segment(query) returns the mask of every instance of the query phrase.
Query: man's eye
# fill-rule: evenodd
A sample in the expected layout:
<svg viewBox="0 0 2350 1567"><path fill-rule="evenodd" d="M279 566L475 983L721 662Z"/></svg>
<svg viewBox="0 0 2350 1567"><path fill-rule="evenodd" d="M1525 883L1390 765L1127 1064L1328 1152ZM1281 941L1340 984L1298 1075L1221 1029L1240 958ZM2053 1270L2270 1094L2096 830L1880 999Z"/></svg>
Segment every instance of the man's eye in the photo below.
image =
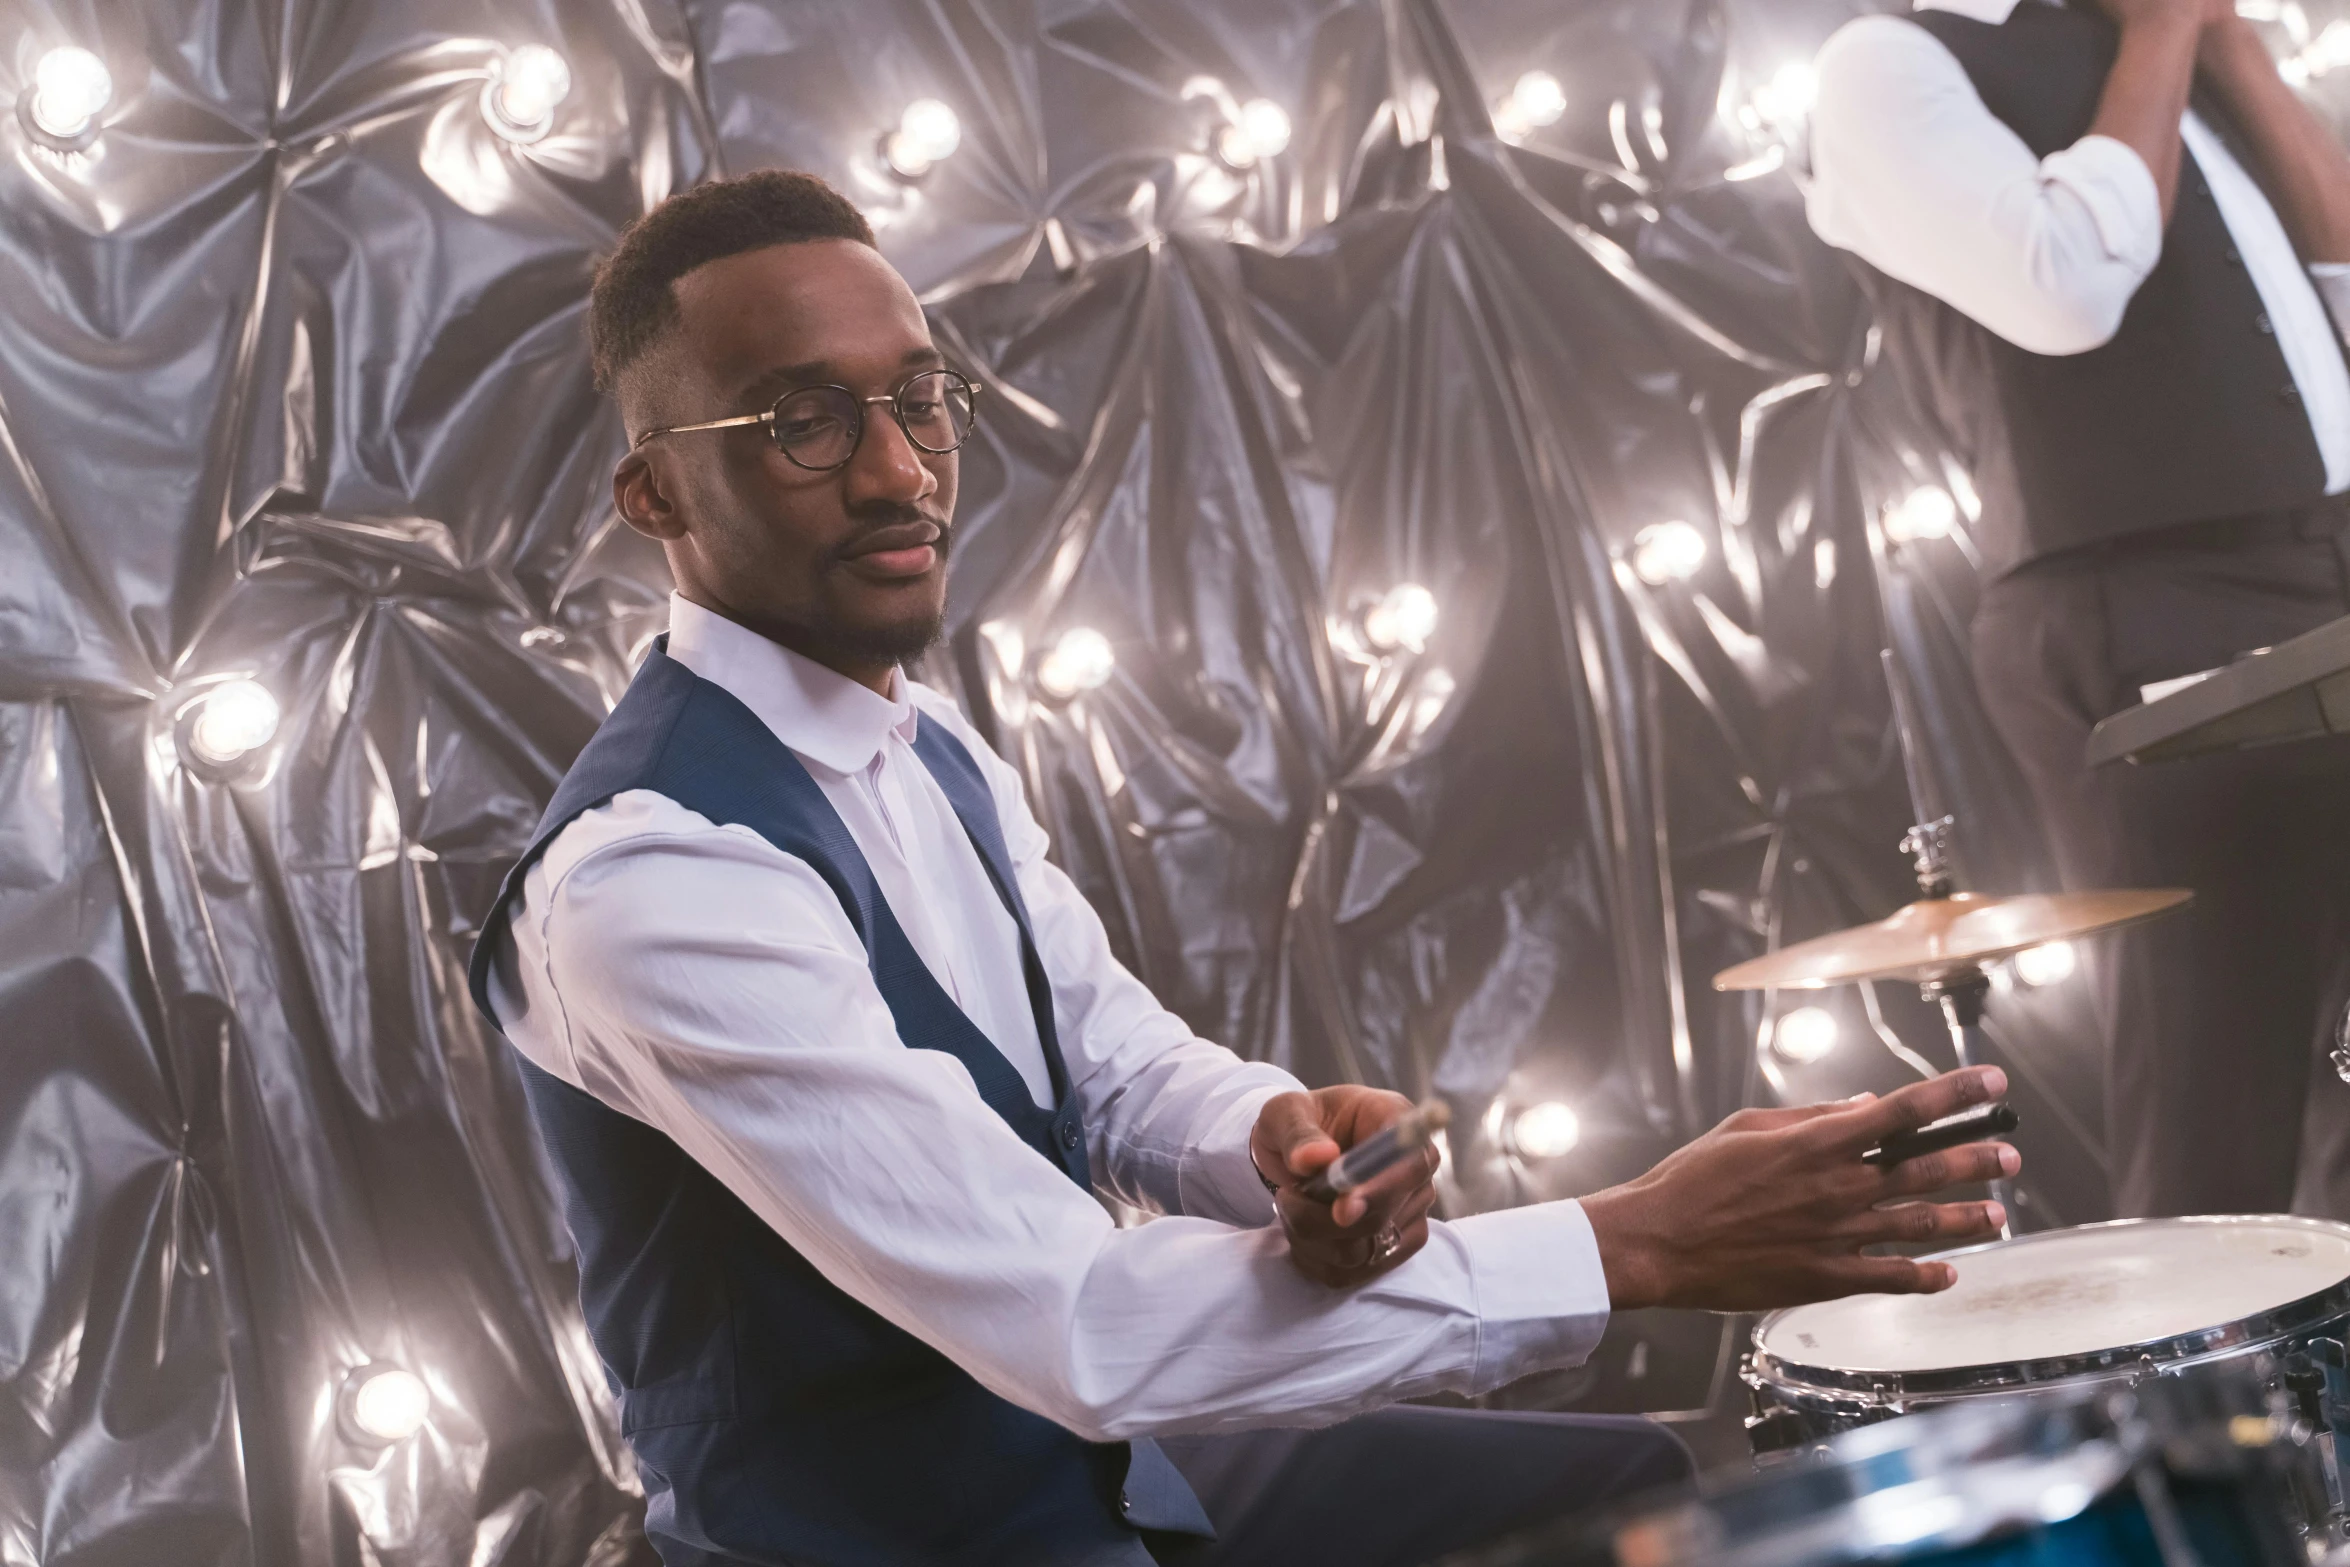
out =
<svg viewBox="0 0 2350 1567"><path fill-rule="evenodd" d="M936 417L943 404L934 399L905 402L904 409L909 418L924 419Z"/></svg>
<svg viewBox="0 0 2350 1567"><path fill-rule="evenodd" d="M838 421L829 417L816 416L812 417L790 418L778 422L777 429L779 437L785 440L796 441L814 438L836 431L840 427Z"/></svg>

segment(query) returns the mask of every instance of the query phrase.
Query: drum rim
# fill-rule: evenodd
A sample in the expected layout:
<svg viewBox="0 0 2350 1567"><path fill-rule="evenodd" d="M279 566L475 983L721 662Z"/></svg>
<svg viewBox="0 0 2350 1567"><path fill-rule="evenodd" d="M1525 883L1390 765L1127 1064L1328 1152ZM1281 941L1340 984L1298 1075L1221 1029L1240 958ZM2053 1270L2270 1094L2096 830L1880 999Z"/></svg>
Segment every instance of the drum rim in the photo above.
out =
<svg viewBox="0 0 2350 1567"><path fill-rule="evenodd" d="M1794 1361L1761 1348L1767 1330L1802 1306L1770 1312L1755 1325L1750 1361L1752 1378L1777 1390L1846 1393L1867 1406L1896 1405L1913 1400L2055 1387L2071 1380L2130 1373L2159 1373L2273 1345L2350 1314L2350 1275L2325 1289L2242 1318L2185 1333L2066 1356L1906 1371L1858 1370ZM2350 1224L2296 1215L2202 1215L2121 1219L2037 1233L2045 1236L2146 1227L2226 1227L2256 1224L2322 1231L2350 1241ZM2018 1242L1994 1241L1934 1254L1932 1260L1954 1260Z"/></svg>

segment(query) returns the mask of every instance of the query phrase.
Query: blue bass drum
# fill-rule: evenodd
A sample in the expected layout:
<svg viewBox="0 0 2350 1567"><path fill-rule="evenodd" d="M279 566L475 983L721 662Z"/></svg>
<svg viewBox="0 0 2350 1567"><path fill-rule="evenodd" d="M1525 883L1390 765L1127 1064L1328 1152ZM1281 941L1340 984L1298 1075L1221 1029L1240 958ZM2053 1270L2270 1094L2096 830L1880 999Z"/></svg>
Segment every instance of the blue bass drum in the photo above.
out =
<svg viewBox="0 0 2350 1567"><path fill-rule="evenodd" d="M2223 1366L2126 1389L2077 1390L2012 1401L1977 1400L1855 1429L1745 1476L1591 1526L1547 1530L1451 1559L1444 1567L1835 1567L1866 1562L1958 1567L2308 1567L2327 1558L2310 1520L2327 1506L2322 1459L2308 1429L2255 1380Z"/></svg>

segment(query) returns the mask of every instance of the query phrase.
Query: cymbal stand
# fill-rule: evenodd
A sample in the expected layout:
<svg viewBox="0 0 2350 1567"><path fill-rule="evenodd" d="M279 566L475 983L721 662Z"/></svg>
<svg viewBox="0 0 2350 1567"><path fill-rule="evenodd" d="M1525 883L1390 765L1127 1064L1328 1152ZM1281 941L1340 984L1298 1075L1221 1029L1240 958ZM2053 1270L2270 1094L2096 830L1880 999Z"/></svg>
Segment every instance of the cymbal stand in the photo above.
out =
<svg viewBox="0 0 2350 1567"><path fill-rule="evenodd" d="M1922 998L1939 1004L1948 1025L1959 1067L1981 1064L1988 1039L1981 1025L1992 983L1979 965L1919 984ZM2017 1211L2012 1183L2000 1177L1987 1182L1991 1197L2002 1205L2008 1216L2001 1226L2001 1238L2013 1238L2013 1217Z"/></svg>
<svg viewBox="0 0 2350 1567"><path fill-rule="evenodd" d="M1881 650L1881 660L1890 693L1906 778L1918 819L1901 842L1902 851L1911 855L1920 896L1928 900L1949 898L1956 888L1952 859L1953 815L1938 811L1939 790L1924 757L1919 727L1908 687L1891 649ZM1981 1022L1992 985L1981 966L1972 966L1920 984L1921 997L1940 1006L1949 1028L1958 1065L1963 1068L1982 1062L1988 1041ZM1998 1178L1988 1183L1991 1194L2010 1217L2001 1226L2002 1239L2012 1237L2012 1218L2017 1211L2011 1182Z"/></svg>

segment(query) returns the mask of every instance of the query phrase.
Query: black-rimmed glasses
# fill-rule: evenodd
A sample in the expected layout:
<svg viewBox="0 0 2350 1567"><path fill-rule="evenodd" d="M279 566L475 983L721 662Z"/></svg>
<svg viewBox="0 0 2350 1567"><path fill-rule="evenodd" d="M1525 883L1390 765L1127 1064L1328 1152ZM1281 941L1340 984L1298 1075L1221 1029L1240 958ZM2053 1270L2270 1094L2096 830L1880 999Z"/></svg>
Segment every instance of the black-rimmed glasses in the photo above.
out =
<svg viewBox="0 0 2350 1567"><path fill-rule="evenodd" d="M833 470L851 461L862 435L868 405L887 405L911 444L927 454L941 455L955 451L966 441L975 423L979 385L957 372L943 369L924 372L909 379L893 394L865 397L838 385L805 386L782 395L768 412L650 430L635 438L632 451L658 436L766 424L781 454L798 466L815 471Z"/></svg>

